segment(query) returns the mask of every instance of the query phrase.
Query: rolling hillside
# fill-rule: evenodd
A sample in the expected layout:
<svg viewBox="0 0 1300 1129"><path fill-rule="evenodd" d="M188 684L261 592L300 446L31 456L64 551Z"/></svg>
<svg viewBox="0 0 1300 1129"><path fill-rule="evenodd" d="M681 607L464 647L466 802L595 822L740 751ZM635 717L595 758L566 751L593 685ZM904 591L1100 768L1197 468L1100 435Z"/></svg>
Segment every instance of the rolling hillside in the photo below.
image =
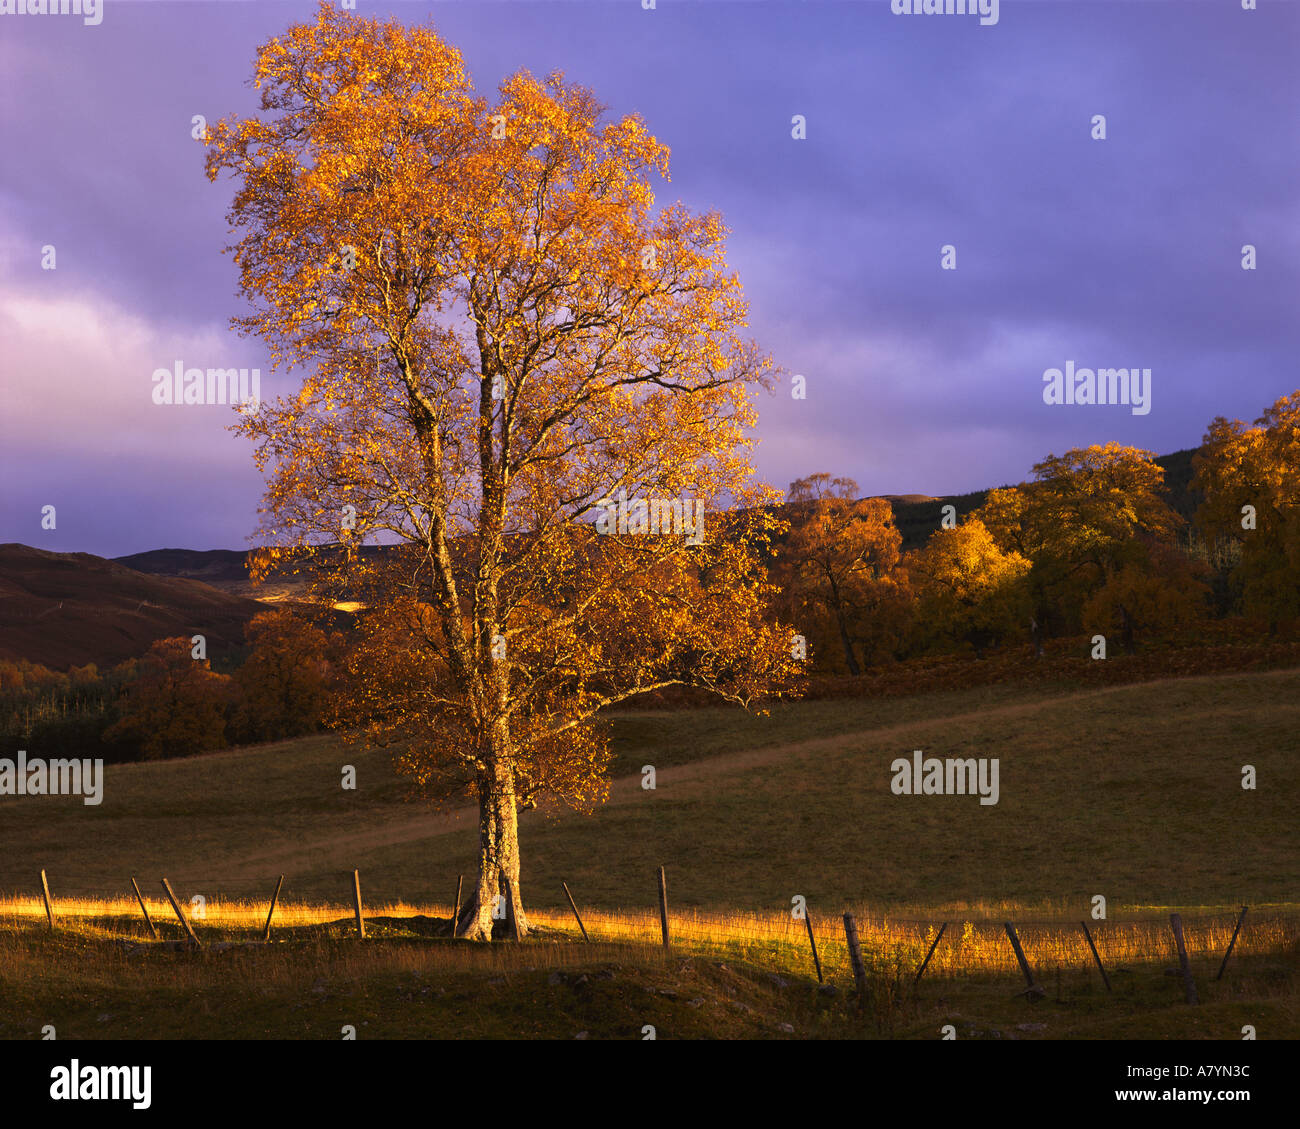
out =
<svg viewBox="0 0 1300 1129"><path fill-rule="evenodd" d="M941 914L972 903L1039 916L1055 905L1086 906L1092 893L1104 892L1118 914L1168 905L1219 909L1296 901L1296 728L1300 720L1300 670L1277 670L1087 689L993 687L884 699L786 702L760 718L729 708L613 714L611 799L589 816L544 806L519 817L529 907L565 909L561 880L601 909L653 904L655 867L670 866L675 907L772 911L798 893L822 908L857 902ZM359 866L373 899L420 902L449 897L458 874L473 871L478 812L465 797L437 809L412 802L389 749L349 746L333 733L170 761L108 766L103 803L91 809L74 796L35 803L24 797L0 797L0 891L26 889L44 867L67 896L122 892L130 874L166 875L187 895L260 897L282 872L294 898L342 899L351 870ZM997 757L1002 767L999 803L985 807L973 796L904 797L891 793L891 762L919 748L936 757ZM1262 786L1243 791L1240 766L1254 764ZM338 786L344 763L356 767L357 789ZM655 791L640 787L645 764L658 770Z"/></svg>
<svg viewBox="0 0 1300 1129"><path fill-rule="evenodd" d="M194 550L169 548L142 552L112 559L116 563L139 572L151 575L198 580L226 592L241 595L251 595L253 586L248 574L247 564L248 552L240 550Z"/></svg>
<svg viewBox="0 0 1300 1129"><path fill-rule="evenodd" d="M10 542L0 546L0 659L25 659L57 670L93 662L103 668L143 654L156 639L177 635L205 634L210 653L214 647L242 645L244 624L266 606L252 599L224 592L198 580L145 574L115 562L86 553L54 553Z"/></svg>

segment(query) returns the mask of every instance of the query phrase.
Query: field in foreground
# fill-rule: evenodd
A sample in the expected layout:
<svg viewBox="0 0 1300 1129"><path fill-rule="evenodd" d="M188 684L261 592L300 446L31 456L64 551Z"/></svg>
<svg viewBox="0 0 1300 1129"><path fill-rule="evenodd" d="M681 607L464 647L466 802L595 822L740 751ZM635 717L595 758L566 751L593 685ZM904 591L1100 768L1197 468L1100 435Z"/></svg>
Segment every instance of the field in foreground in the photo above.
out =
<svg viewBox="0 0 1300 1129"><path fill-rule="evenodd" d="M619 714L612 723L616 761L611 799L594 814L528 812L520 819L526 906L559 910L566 880L582 904L606 910L655 905L655 870L665 865L674 907L786 913L795 894L827 915L854 903L917 918L964 912L1078 918L1101 893L1114 919L1170 908L1230 910L1242 904L1296 906L1300 828L1294 816L1300 788L1300 670L1203 677L1089 690L996 687L884 700L813 701L776 706L768 718L726 708ZM170 762L108 766L103 804L89 808L75 798L0 797L0 892L35 894L43 867L57 897L129 895L133 873L152 895L165 874L183 898L263 900L283 872L286 898L347 903L351 869L360 868L367 902L449 902L458 875L474 869L477 817L458 800L439 812L410 801L384 750L363 750L326 735ZM897 796L890 792L890 763L918 748L935 757L999 758L1000 802L982 807L974 796ZM344 765L356 766L357 790L340 788ZM641 768L656 767L656 789L641 788ZM1242 766L1256 770L1257 789L1242 789Z"/></svg>
<svg viewBox="0 0 1300 1129"><path fill-rule="evenodd" d="M36 1038L47 1023L65 1037L337 1037L347 1023L362 1037L512 1036L637 1038L648 1023L664 1037L937 1036L950 1023L960 1038L1237 1038L1248 1023L1264 1038L1300 1037L1300 915L1295 880L1300 671L1282 670L1089 689L997 687L889 699L793 702L759 718L724 709L624 712L612 721L617 760L610 802L593 814L527 812L521 823L527 909L542 931L522 945L472 946L442 938L457 874L473 871L476 814L455 802L436 813L410 802L384 751L363 751L328 735L173 762L110 767L103 805L25 796L0 800L0 1037ZM917 748L929 756L999 758L1000 802L982 807L975 796L894 796L889 763ZM137 874L164 937L180 936L157 880L166 874L186 907L202 905L203 953L149 949L129 882ZM859 916L872 986L859 1014L838 919L847 907ZM1188 1008L1176 977L1167 912L1184 913L1201 1006ZM1013 919L1048 999L1030 1006L1000 923ZM1108 920L1091 923L1114 990L1106 993L1078 929L1096 893L1107 897ZM818 990L806 936L789 912L796 894L812 909L830 992ZM654 872L667 867L675 942L670 954L657 945ZM347 937L346 902L352 868L360 869L370 938ZM274 944L254 948L272 886L287 874ZM1213 981L1239 905L1252 907L1226 977ZM38 893L40 869L49 872L59 930L49 934ZM581 944L559 881L573 888L595 943ZM940 922L948 926L918 991L910 980ZM343 765L357 768L357 790L339 788ZM1258 788L1240 787L1245 764L1255 766ZM644 765L656 767L656 789L640 787Z"/></svg>
<svg viewBox="0 0 1300 1129"><path fill-rule="evenodd" d="M727 939L688 914L675 916L673 950L644 940L657 923L638 915L584 914L592 943L583 943L573 922L545 912L534 916L535 933L522 944L477 945L450 940L446 907L382 907L367 915L364 941L338 906L284 906L271 944L261 944L262 906L231 904L196 925L205 948L182 947L180 927L160 902L149 907L164 939L153 943L130 903L81 903L66 910L50 933L39 903L0 904L0 1038L97 1039L257 1038L340 1039L351 1029L356 1038L646 1038L652 1026L655 1038L941 1038L948 1027L956 1039L1239 1038L1249 1025L1262 1040L1300 1037L1300 921L1265 916L1242 935L1223 980L1213 979L1232 924L1201 920L1188 929L1200 1005L1186 1006L1180 979L1169 976L1169 931L1140 924L1118 929L1093 924L1112 987L1106 990L1078 935L1063 926L1030 928L1022 938L1045 997L1027 1002L1005 937L985 926L960 925L942 940L920 986L912 981L929 938L866 918L861 922L868 992L858 996L837 921L818 922L817 938L825 985L819 985L801 923L780 933L769 921L733 914Z"/></svg>

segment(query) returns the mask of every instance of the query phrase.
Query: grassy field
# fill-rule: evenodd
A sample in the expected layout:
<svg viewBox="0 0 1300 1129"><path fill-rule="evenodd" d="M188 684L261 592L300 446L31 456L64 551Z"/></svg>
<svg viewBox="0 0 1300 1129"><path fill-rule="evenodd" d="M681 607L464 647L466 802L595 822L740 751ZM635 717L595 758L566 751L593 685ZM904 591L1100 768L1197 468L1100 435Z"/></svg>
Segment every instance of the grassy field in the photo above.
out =
<svg viewBox="0 0 1300 1129"><path fill-rule="evenodd" d="M1300 776L1300 670L1190 679L1073 693L979 690L898 700L806 702L778 706L767 719L721 709L617 715L613 724L618 759L610 802L594 814L531 812L520 821L527 905L559 908L564 878L584 904L606 909L653 906L655 867L667 866L674 906L782 911L797 893L828 913L853 903L920 916L971 909L1077 917L1093 894L1105 894L1113 916L1167 906L1223 908L1295 902L1300 833L1294 814ZM132 873L154 894L164 873L184 896L262 898L284 872L287 898L343 901L351 868L361 869L368 901L444 902L475 859L474 813L456 804L440 813L408 801L385 752L346 748L332 735L302 740L155 764L109 766L103 804L86 808L75 798L0 797L0 891L31 893L43 867L57 895L129 894ZM998 757L1001 801L986 807L970 796L895 796L889 790L891 760L919 748L936 757ZM642 790L638 771L648 763L658 769L656 790ZM342 765L356 765L358 789L340 788ZM1257 768L1257 790L1241 789L1241 766Z"/></svg>
<svg viewBox="0 0 1300 1129"><path fill-rule="evenodd" d="M585 914L592 944L581 944L572 921L550 912L534 914L535 933L523 945L450 942L446 907L378 906L367 918L367 940L358 940L338 907L297 905L285 913L270 945L248 944L260 938L263 906L231 904L196 925L206 947L198 952L180 949L181 928L152 905L164 943L150 943L133 905L80 905L50 934L39 905L0 904L0 1038L37 1038L51 1025L60 1039L215 1038L339 1039L349 1024L360 1038L643 1038L648 1024L659 1038L937 1038L950 1025L960 1039L1151 1038L1236 1039L1247 1023L1264 1039L1300 1035L1300 929L1294 919L1265 919L1243 935L1224 981L1213 980L1231 923L1188 931L1201 1006L1186 1007L1180 981L1168 975L1168 930L1094 927L1113 987L1107 992L1076 934L1056 926L1025 930L1021 937L1046 995L1038 1004L1026 1002L1006 939L985 927L954 929L941 943L920 987L912 984L927 939L867 918L861 923L869 990L859 1008L838 923L821 922L817 941L826 983L819 986L801 928L780 936L769 919L732 915L730 936L719 938L713 921L675 915L673 952L644 940L658 925L647 915Z"/></svg>
<svg viewBox="0 0 1300 1129"><path fill-rule="evenodd" d="M964 1037L1236 1037L1242 1024L1300 1035L1297 894L1300 670L1214 676L1081 691L997 687L895 699L786 703L762 719L725 709L625 712L612 720L617 759L610 802L593 814L529 812L521 820L526 905L541 933L520 948L463 946L401 922L414 913L427 924L446 917L457 874L474 868L475 813L455 802L439 812L409 800L384 751L364 751L328 735L172 762L110 767L101 807L63 798L0 798L0 1024L0 1036L29 1037L46 1022L95 1036L336 1037L338 1023L355 1023L364 1037L449 1034L635 1037L646 1022L678 1037L880 1034L931 1039L948 1022ZM1002 771L1000 803L982 807L974 796L893 796L889 762L916 749L941 757L998 757ZM203 954L125 950L123 940L144 938L128 877L137 874L165 935L180 935L157 882L165 873L183 900L206 898ZM839 913L857 912L873 972L866 1015L851 1008ZM1204 1006L1181 1007L1166 913L1183 911ZM1000 921L1014 919L1050 999L1028 1013ZM1116 991L1106 995L1077 929L1095 894L1106 895L1110 919L1093 926ZM836 995L819 994L802 926L789 913L792 896L807 898ZM210 942L252 940L278 873L287 874L275 945L215 950ZM351 868L360 868L374 944L341 936ZM666 866L678 950L667 957L657 945L654 873ZM1238 906L1252 907L1228 977L1212 982ZM918 994L909 980L940 920L949 926ZM49 936L37 891L40 868L48 870L61 929ZM581 947L559 881L574 889L596 944ZM165 1018L187 991L205 1001L202 1021ZM169 970L156 997L134 1005L161 963ZM339 788L343 764L357 767L357 791ZM1241 789L1242 765L1256 767L1258 788ZM655 765L657 789L640 788L640 769Z"/></svg>

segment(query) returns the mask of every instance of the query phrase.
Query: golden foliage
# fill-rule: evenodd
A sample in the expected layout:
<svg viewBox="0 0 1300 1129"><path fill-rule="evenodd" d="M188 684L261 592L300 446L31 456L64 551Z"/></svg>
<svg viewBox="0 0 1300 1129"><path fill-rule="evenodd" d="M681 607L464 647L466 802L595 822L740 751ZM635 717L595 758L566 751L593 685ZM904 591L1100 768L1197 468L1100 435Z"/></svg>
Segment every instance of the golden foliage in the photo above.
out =
<svg viewBox="0 0 1300 1129"><path fill-rule="evenodd" d="M691 682L743 704L789 684L788 632L771 624L772 589L756 563L774 528L765 519L727 530L724 510L772 501L773 492L750 484L754 389L768 384L773 367L743 335L746 312L738 281L726 266L722 218L655 202L650 178L668 176L668 151L635 115L608 122L592 94L555 73L542 81L523 71L503 81L491 101L472 91L460 55L430 28L350 17L323 2L315 19L262 46L256 63L262 115L224 121L213 130L207 173L235 177L232 252L253 311L236 325L268 343L277 365L306 367L299 391L239 420L268 479L260 568L311 567L322 602L344 593L366 605L335 719L366 720L375 739L406 741L401 763L421 784L439 789L472 779L484 801L527 804L544 788L582 806L597 799L607 754L595 717L601 708L652 688ZM703 545L681 536L596 537L589 521L621 490L634 497L699 500L708 518ZM506 827L485 830L485 842L512 839Z"/></svg>
<svg viewBox="0 0 1300 1129"><path fill-rule="evenodd" d="M237 722L246 740L270 740L303 735L316 729L323 715L329 666L327 656L328 641L323 631L285 609L277 609L254 616L244 630L251 654L232 677L238 698Z"/></svg>
<svg viewBox="0 0 1300 1129"><path fill-rule="evenodd" d="M1034 466L1035 480L1017 487L990 491L985 503L976 513L1000 548L1028 559L1033 569L1027 580L1031 611L1041 624L1053 618L1059 627L1072 632L1080 627L1079 609L1105 584L1111 575L1128 564L1142 564L1153 544L1170 542L1182 521L1162 497L1164 472L1150 452L1113 443L1069 450L1064 456L1050 456Z"/></svg>
<svg viewBox="0 0 1300 1129"><path fill-rule="evenodd" d="M157 640L138 664L136 677L126 697L122 717L104 733L108 740L122 738L138 742L144 758L195 754L226 746L225 714L229 677L211 672L208 661L191 658L191 641L183 636Z"/></svg>
<svg viewBox="0 0 1300 1129"><path fill-rule="evenodd" d="M921 617L932 632L972 645L977 653L1012 631L1027 618L1027 602L1022 581L1029 571L1031 562L1015 551L1004 551L978 517L971 517L956 527L936 531L922 550L908 555L908 565L921 601Z"/></svg>
<svg viewBox="0 0 1300 1129"><path fill-rule="evenodd" d="M855 500L859 488L854 480L818 473L791 483L788 497L794 511L790 533L781 551L778 572L787 590L791 617L813 642L814 652L833 657L831 669L840 669L839 658L850 675L860 674L860 660L868 665L890 658L900 647L909 627L912 594L907 573L900 566L901 535L895 527L890 503L880 498Z"/></svg>
<svg viewBox="0 0 1300 1129"><path fill-rule="evenodd" d="M1208 542L1239 544L1241 561L1235 580L1245 610L1276 628L1279 623L1300 616L1300 392L1280 397L1252 426L1218 417L1211 423L1194 463L1193 487L1205 496L1196 519Z"/></svg>

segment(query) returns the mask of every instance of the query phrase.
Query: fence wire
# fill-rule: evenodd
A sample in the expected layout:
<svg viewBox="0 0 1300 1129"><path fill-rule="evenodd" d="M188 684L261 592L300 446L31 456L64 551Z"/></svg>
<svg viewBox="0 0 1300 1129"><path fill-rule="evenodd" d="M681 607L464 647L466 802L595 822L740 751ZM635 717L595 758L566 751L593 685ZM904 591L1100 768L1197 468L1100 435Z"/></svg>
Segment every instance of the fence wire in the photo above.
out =
<svg viewBox="0 0 1300 1129"><path fill-rule="evenodd" d="M979 972L1019 974L1019 967L1005 930L1006 916L991 917L947 910L931 918L899 917L871 906L846 907L854 916L865 959L877 969L917 969L938 937L924 975L933 978ZM790 912L726 911L669 907L670 940L740 956L780 950L788 964L813 970L810 930L825 968L848 967L843 914L808 906L807 920ZM1243 922L1233 953L1300 951L1300 913L1264 906L1250 909L1242 920L1239 909L1181 913L1189 958L1225 953L1239 922ZM277 879L202 881L180 872L167 876L182 908L192 914L196 895L202 902L195 926L238 929L260 926ZM1113 973L1133 964L1163 960L1178 963L1169 915L1130 917L1122 915L1085 922L1102 964ZM1093 970L1095 964L1081 920L1060 917L1011 920L1028 961L1041 979L1059 971ZM51 898L55 916L139 918L139 907L129 879L67 882L51 875ZM658 907L604 909L578 904L591 940L658 945L663 938ZM277 922L308 925L346 919L354 912L350 899L351 871L339 873L337 899L297 896L290 877L281 889ZM364 915L451 917L452 903L391 896L381 878L373 883L361 876ZM46 916L39 877L10 871L0 872L0 919L34 919ZM148 910L170 926L177 923L158 879L136 876ZM578 934L570 908L566 905L527 910L532 923ZM312 892L322 888L320 875L310 881Z"/></svg>

